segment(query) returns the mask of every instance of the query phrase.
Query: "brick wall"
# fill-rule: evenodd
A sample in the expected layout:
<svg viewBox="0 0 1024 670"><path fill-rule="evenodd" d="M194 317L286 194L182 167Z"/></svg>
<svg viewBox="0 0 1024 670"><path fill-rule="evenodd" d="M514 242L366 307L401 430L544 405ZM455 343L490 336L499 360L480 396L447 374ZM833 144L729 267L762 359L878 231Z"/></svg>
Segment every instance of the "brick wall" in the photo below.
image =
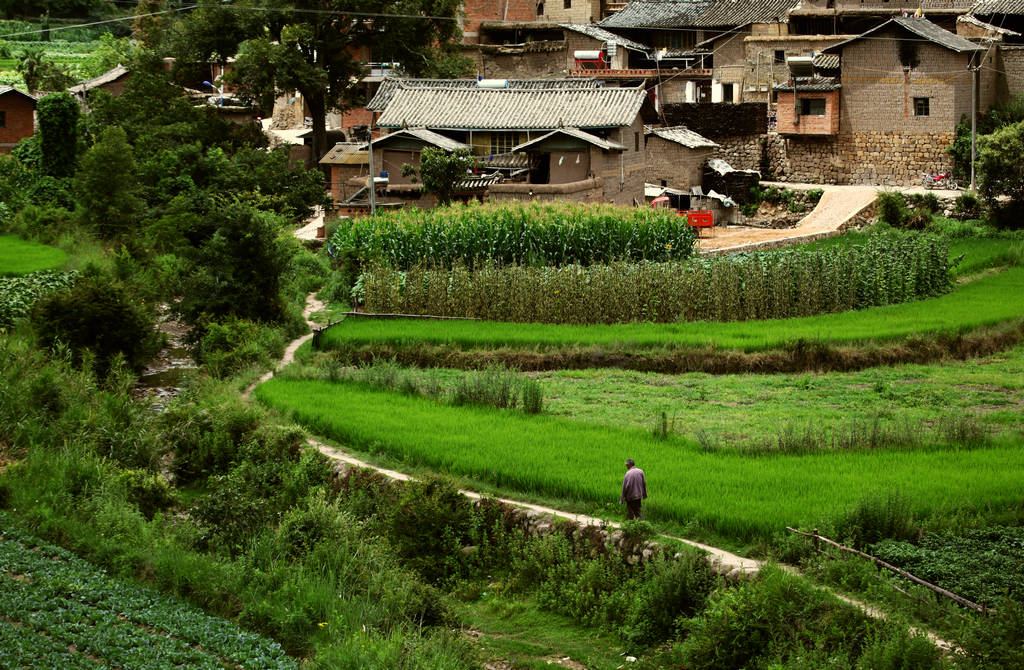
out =
<svg viewBox="0 0 1024 670"><path fill-rule="evenodd" d="M34 131L34 117L35 103L19 93L11 92L0 98L0 112L3 112L4 120L3 127L0 127L0 153L9 153L17 144L20 140L32 136Z"/></svg>
<svg viewBox="0 0 1024 670"><path fill-rule="evenodd" d="M664 107L665 123L670 126L683 125L700 134L717 142L719 137L725 137L740 134L762 134L767 126L767 106L763 103L741 103L737 104L723 103L666 103Z"/></svg>
<svg viewBox="0 0 1024 670"><path fill-rule="evenodd" d="M594 23L602 19L601 6L601 0L543 0L543 13L538 12L536 19L543 21L557 23L568 23L585 24Z"/></svg>
<svg viewBox="0 0 1024 670"><path fill-rule="evenodd" d="M732 32L715 41L713 47L715 53L714 57L713 80L725 83L731 83L741 87L743 82L744 76L745 51L744 38L751 33L749 28ZM732 98L725 102L733 102Z"/></svg>
<svg viewBox="0 0 1024 670"><path fill-rule="evenodd" d="M877 131L913 134L951 132L962 115L970 112L971 98L971 74L968 70L969 55L957 53L927 42L891 39L871 39L853 43L843 49L840 131L849 134ZM918 65L905 71L901 60L900 43L915 46ZM927 98L929 108L927 116L915 115L915 98ZM894 31L888 34L879 34L880 38L897 35Z"/></svg>
<svg viewBox="0 0 1024 670"><path fill-rule="evenodd" d="M853 37L852 35L771 35L755 34L744 39L744 66L743 101L764 102L769 101L769 91L790 79L788 67L784 59L790 56L806 56L832 45ZM782 51L783 62L775 63L775 51Z"/></svg>
<svg viewBox="0 0 1024 670"><path fill-rule="evenodd" d="M823 115L797 114L794 104L794 91L780 91L778 95L777 116L777 130L781 134L818 135L833 135L839 132L840 118L839 91L823 92L797 92L796 105L801 105L803 100L824 100L825 113Z"/></svg>
<svg viewBox="0 0 1024 670"><path fill-rule="evenodd" d="M605 42L573 31L565 31L565 70L576 69L574 54L576 50L605 50ZM628 69L628 50L619 46L609 64L609 69Z"/></svg>
<svg viewBox="0 0 1024 670"><path fill-rule="evenodd" d="M536 20L536 0L464 0L463 7L464 17L460 23L463 31L464 43L477 43L479 39L479 27L482 22L489 21L528 22Z"/></svg>
<svg viewBox="0 0 1024 670"><path fill-rule="evenodd" d="M1024 46L1015 45L1011 46L1004 45L997 49L1002 66L1000 70L1004 71L1008 97L1016 96L1024 92Z"/></svg>
<svg viewBox="0 0 1024 670"><path fill-rule="evenodd" d="M703 184L703 166L706 159L716 155L716 150L711 148L690 149L676 142L669 141L655 135L649 135L647 139L645 182L660 185L663 180L668 187L688 191L693 186Z"/></svg>
<svg viewBox="0 0 1024 670"><path fill-rule="evenodd" d="M626 205L632 205L634 201L644 203L644 184L646 164L646 153L644 144L642 119L638 117L631 126L619 129L611 134L610 139L627 148L624 152L602 152L595 148L592 154L591 163L592 169L598 165L597 174L604 178L604 202ZM639 136L639 150L637 150L637 136Z"/></svg>

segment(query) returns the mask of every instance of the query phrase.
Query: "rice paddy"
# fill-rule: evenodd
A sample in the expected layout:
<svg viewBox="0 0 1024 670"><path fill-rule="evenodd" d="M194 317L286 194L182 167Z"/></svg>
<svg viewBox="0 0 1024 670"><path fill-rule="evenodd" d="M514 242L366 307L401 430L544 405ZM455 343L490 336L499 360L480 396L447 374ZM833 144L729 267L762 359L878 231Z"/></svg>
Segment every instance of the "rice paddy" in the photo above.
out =
<svg viewBox="0 0 1024 670"><path fill-rule="evenodd" d="M901 450L897 444L888 449L864 452L754 457L719 451L704 453L695 443L678 440L660 440L642 431L579 423L549 416L528 416L483 409L443 407L430 400L321 381L290 381L273 379L258 387L256 397L319 433L361 450L384 453L405 463L482 481L508 491L555 497L587 505L616 504L624 458L633 456L647 473L651 495L646 508L651 520L673 522L744 540L771 535L787 525L813 525L846 513L867 496L897 490L912 501L916 515L1024 504L1024 491L1018 475L1024 465L1024 452L1013 446L971 450Z"/></svg>
<svg viewBox="0 0 1024 670"><path fill-rule="evenodd" d="M62 250L41 244L25 240L15 235L3 234L0 238L0 276L13 276L22 275L41 270L50 270L62 267L67 261L67 256Z"/></svg>

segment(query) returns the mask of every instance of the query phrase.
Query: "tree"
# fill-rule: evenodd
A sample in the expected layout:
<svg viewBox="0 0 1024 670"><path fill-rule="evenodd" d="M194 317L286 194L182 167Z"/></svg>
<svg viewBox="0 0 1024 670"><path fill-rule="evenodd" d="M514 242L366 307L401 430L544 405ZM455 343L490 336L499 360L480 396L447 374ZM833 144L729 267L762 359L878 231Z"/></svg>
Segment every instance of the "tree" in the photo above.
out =
<svg viewBox="0 0 1024 670"><path fill-rule="evenodd" d="M431 147L425 147L421 153L419 173L425 190L435 195L440 205L450 204L456 191L457 184L465 179L468 171L474 166L474 159L468 149L460 149L450 153L443 150Z"/></svg>
<svg viewBox="0 0 1024 670"><path fill-rule="evenodd" d="M37 117L39 126L41 165L44 173L51 176L63 178L73 174L76 166L78 146L78 125L80 110L78 102L68 93L59 93L44 97L37 105Z"/></svg>
<svg viewBox="0 0 1024 670"><path fill-rule="evenodd" d="M282 226L280 218L273 214L259 211L244 203L235 202L224 205L209 214L217 226L214 234L192 253L193 269L184 282L183 298L175 308L188 323L201 326L194 335L202 337L202 327L211 321L233 316L253 321L272 322L282 319L284 313L281 292L282 275L290 266L293 253L286 240L281 236Z"/></svg>
<svg viewBox="0 0 1024 670"><path fill-rule="evenodd" d="M979 136L976 168L979 179L979 193L992 204L999 195L1009 196L1012 201L1024 202L1024 122L1018 122L1001 128L987 135Z"/></svg>
<svg viewBox="0 0 1024 670"><path fill-rule="evenodd" d="M65 70L53 62L46 59L44 47L37 46L33 47L26 47L18 58L16 69L22 77L29 92L34 93L41 90L50 91L63 91L74 83L74 78Z"/></svg>
<svg viewBox="0 0 1024 670"><path fill-rule="evenodd" d="M446 46L461 33L455 20L462 0L378 0L372 3L353 0L279 0L276 11L247 11L249 0L234 5L198 10L182 24L176 40L180 62L206 62L236 56L235 66L227 78L254 100L264 100L270 95L300 91L312 115L313 153L317 159L326 152L326 115L329 110L351 107L360 97L358 82L364 71L364 61L399 61L406 73L416 76L433 70ZM242 32L248 39L232 42ZM446 68L452 59L442 59ZM213 32L211 24L220 27Z"/></svg>
<svg viewBox="0 0 1024 670"><path fill-rule="evenodd" d="M124 130L114 125L103 129L100 140L83 155L80 167L74 178L74 192L80 208L80 213L87 224L94 224L103 236L108 238L128 232L138 226L144 209L144 204L137 194L139 189L132 147L128 144Z"/></svg>

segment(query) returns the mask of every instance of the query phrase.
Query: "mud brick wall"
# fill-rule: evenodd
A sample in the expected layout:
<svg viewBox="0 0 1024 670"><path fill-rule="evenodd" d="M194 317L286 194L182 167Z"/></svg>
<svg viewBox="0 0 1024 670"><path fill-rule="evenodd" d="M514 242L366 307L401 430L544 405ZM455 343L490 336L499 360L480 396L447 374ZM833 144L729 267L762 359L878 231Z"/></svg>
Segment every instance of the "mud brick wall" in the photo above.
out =
<svg viewBox="0 0 1024 670"><path fill-rule="evenodd" d="M665 103L664 108L665 125L670 126L683 125L704 136L717 142L719 137L758 134L763 133L767 126L767 103Z"/></svg>
<svg viewBox="0 0 1024 670"><path fill-rule="evenodd" d="M692 186L701 185L703 181L703 166L706 159L718 156L717 150L713 148L704 148L692 149L675 142L669 141L651 134L647 139L645 181L659 186L664 181L666 186L688 192Z"/></svg>
<svg viewBox="0 0 1024 670"><path fill-rule="evenodd" d="M521 47L505 47L493 45L484 45L468 44L461 45L461 53L472 60L477 73L485 78L505 79L557 78L565 76L565 60L562 55L566 48L565 40L531 42Z"/></svg>

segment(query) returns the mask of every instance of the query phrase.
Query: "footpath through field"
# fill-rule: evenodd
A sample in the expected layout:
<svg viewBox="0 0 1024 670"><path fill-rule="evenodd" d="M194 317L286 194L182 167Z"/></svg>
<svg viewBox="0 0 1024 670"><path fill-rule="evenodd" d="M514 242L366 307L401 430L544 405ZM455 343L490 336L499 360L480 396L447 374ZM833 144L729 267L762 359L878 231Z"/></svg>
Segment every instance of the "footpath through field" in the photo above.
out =
<svg viewBox="0 0 1024 670"><path fill-rule="evenodd" d="M810 220L809 226L824 228L830 225L824 220L828 217L846 217L843 221L849 220L874 200L877 190L873 187L825 187L826 191L818 207L794 229L757 232L781 234L774 239L807 235L809 228L801 228ZM740 556L716 547L669 535L661 535L661 537L686 544L705 551L718 573L735 577L755 575L764 565L763 561ZM370 469L395 480L406 481L412 479L409 475L369 463L311 437L307 442L330 460L356 467ZM497 498L500 502L550 516L569 520L578 524L620 528L620 523L511 499ZM274 373L293 362L296 352L301 345L312 338L312 332L289 343L276 369L265 374L244 390L243 397L249 401L252 392L259 384L273 377ZM885 619L885 613L867 604L834 592L824 587L818 587L863 610L870 618ZM303 315L312 330L318 325L311 321L312 314L325 308L314 292L308 295ZM914 633L926 635L932 643L947 653L957 647L927 631L919 631L915 629ZM462 494L471 499L477 500L484 497L476 491L461 490ZM800 574L796 568L782 565L782 568L795 574ZM830 191L836 196L825 201ZM831 229L838 230L840 226L836 225Z"/></svg>
<svg viewBox="0 0 1024 670"><path fill-rule="evenodd" d="M714 229L713 237L702 237L697 244L701 254L710 255L761 250L811 241L839 234L854 218L875 201L879 187L869 186L808 185L779 183L774 185L787 188L798 188L802 189L821 188L824 192L815 209L792 228L778 229L766 229L743 226L730 226Z"/></svg>

